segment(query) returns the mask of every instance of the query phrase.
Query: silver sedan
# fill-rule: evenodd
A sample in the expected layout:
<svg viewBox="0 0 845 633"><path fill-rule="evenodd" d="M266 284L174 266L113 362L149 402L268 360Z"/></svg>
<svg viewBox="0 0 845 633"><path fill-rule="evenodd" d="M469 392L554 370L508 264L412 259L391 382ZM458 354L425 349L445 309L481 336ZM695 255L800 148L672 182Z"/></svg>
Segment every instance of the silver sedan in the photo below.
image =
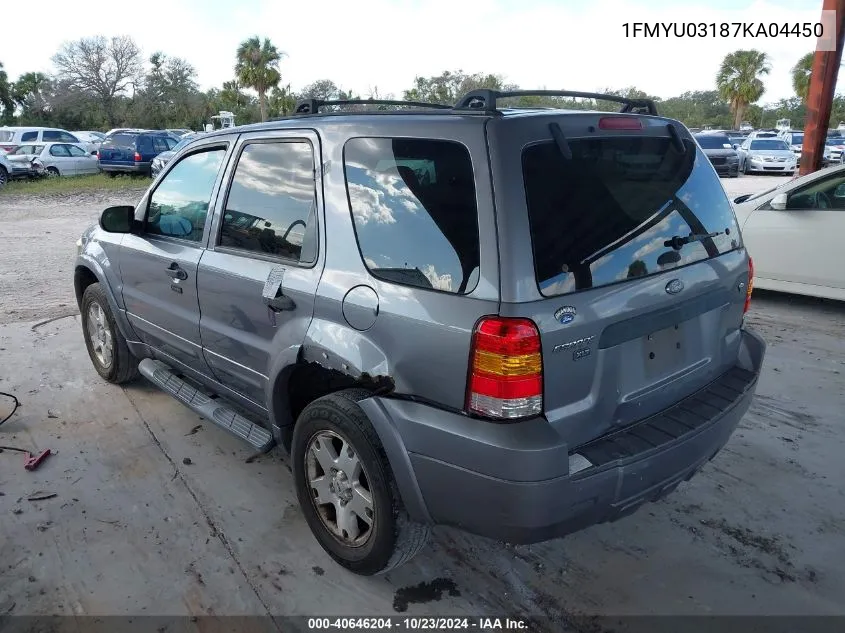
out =
<svg viewBox="0 0 845 633"><path fill-rule="evenodd" d="M32 162L36 157L42 163L48 176L65 176L89 174L97 174L100 170L97 156L86 151L82 145L66 143L23 144L6 156L11 162Z"/></svg>
<svg viewBox="0 0 845 633"><path fill-rule="evenodd" d="M796 156L784 140L776 138L749 138L740 145L737 150L739 157L741 171L746 174L754 172L776 172L792 175L796 169L797 161Z"/></svg>

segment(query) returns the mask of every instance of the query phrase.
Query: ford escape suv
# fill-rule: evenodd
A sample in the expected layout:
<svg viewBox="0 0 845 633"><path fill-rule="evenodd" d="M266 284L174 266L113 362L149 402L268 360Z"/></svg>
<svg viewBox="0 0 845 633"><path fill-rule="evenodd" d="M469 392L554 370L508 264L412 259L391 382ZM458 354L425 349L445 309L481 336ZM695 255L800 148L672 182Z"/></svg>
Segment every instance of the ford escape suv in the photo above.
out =
<svg viewBox="0 0 845 633"><path fill-rule="evenodd" d="M180 149L136 206L109 208L79 240L74 282L87 348L96 371L108 382L123 383L141 374L199 414L264 452L277 443L288 452L301 509L317 540L336 561L361 575L382 572L411 558L425 543L432 525L451 524L477 534L520 544L542 541L627 515L646 502L659 499L687 480L721 449L750 405L766 346L743 322L752 290L752 265L728 199L710 162L682 124L657 115L653 103L606 96L623 104L619 112L502 108L504 99L526 93L477 91L453 105L346 112L335 103L307 100L289 118L205 134Z"/></svg>

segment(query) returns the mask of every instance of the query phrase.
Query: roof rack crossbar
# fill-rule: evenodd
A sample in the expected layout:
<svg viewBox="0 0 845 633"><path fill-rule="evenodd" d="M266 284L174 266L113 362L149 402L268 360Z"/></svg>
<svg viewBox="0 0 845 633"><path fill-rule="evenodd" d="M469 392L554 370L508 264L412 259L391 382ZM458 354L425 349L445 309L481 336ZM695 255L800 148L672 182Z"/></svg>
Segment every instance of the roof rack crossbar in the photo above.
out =
<svg viewBox="0 0 845 633"><path fill-rule="evenodd" d="M357 105L377 105L404 106L439 109L452 109L453 106L435 103L399 100L365 99L325 100L309 98L298 101L294 110L294 114L299 115L318 114L320 108L328 106Z"/></svg>
<svg viewBox="0 0 845 633"><path fill-rule="evenodd" d="M557 90L528 90L498 91L486 89L472 91L463 96L455 106L455 109L479 109L496 112L497 108L497 100L509 97L530 96L551 96L577 98L583 98L616 102L624 105L619 112L632 112L637 109L645 108L650 115L657 115L656 105L652 99L630 98L612 94Z"/></svg>

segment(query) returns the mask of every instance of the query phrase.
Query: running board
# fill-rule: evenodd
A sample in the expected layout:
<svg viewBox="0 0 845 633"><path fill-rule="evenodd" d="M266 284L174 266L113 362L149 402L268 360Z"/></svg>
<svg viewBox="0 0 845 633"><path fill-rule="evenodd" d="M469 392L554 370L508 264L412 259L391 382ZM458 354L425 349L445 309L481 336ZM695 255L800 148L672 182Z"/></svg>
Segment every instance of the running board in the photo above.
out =
<svg viewBox="0 0 845 633"><path fill-rule="evenodd" d="M261 426L253 423L233 410L220 400L215 399L203 393L176 375L171 367L160 361L147 358L138 363L140 373L161 389L201 416L250 444L259 452L267 452L273 447L274 441L270 432Z"/></svg>

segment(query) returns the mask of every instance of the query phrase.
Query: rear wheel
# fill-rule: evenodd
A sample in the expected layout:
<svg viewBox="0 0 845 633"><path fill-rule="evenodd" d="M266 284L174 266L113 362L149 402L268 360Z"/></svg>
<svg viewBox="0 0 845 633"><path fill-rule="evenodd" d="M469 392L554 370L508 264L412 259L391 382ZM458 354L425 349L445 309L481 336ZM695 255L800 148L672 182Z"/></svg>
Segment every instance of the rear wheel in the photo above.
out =
<svg viewBox="0 0 845 633"><path fill-rule="evenodd" d="M386 456L375 431L357 402L369 396L371 392L361 389L348 389L320 398L309 404L298 418L294 431L292 445L293 471L298 499L309 526L320 544L335 561L355 573L369 575L385 572L406 562L422 549L429 537L430 527L411 521L404 508Z"/></svg>
<svg viewBox="0 0 845 633"><path fill-rule="evenodd" d="M127 382L137 377L138 373L137 367L138 361L130 352L124 338L116 324L104 290L98 282L88 286L83 295L81 310L83 332L88 352L95 369L102 378L112 383L119 384Z"/></svg>
<svg viewBox="0 0 845 633"><path fill-rule="evenodd" d="M60 172L59 172L58 168L51 166L46 169L47 176L53 178L51 177L56 177L60 176Z"/></svg>
<svg viewBox="0 0 845 633"><path fill-rule="evenodd" d="M743 166L743 174L745 175L749 175L750 173L748 162L746 161Z"/></svg>
<svg viewBox="0 0 845 633"><path fill-rule="evenodd" d="M1 188L7 184L8 180L8 174L5 169L4 167L0 166L0 188Z"/></svg>

